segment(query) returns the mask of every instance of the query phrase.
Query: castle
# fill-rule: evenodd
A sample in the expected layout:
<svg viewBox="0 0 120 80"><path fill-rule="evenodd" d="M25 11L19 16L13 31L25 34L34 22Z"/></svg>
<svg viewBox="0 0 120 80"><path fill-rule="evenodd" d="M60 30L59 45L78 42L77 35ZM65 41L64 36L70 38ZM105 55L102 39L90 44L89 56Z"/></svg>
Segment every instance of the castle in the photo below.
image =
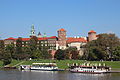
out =
<svg viewBox="0 0 120 80"><path fill-rule="evenodd" d="M66 37L67 34L66 33L67 31L66 30L62 28L57 31L58 35L59 36L55 36L47 37L45 33L44 33L43 37L40 32L39 32L37 36L35 34L35 32L34 25L32 25L30 37L28 38L22 38L22 45L23 47L28 45L31 38L31 37L35 36L38 38L38 42L36 42L42 46L45 45L43 46L48 46L49 50L54 51L52 52L54 55L55 50L62 49L64 50L65 49L69 47L76 47L80 52L82 55L82 47L80 47L84 45L88 42L94 40L98 39L97 38L96 32L92 30L88 32L88 37ZM16 40L19 38L15 38L11 37L4 40L4 42L5 46L9 44L13 44L16 45Z"/></svg>

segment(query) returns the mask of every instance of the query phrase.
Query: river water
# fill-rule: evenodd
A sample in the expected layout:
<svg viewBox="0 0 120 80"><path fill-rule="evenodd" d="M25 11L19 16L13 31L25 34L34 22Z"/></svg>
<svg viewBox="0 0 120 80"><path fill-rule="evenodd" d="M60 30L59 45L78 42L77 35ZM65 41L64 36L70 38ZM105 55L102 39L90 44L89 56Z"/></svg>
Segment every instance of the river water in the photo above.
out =
<svg viewBox="0 0 120 80"><path fill-rule="evenodd" d="M0 70L0 80L120 80L120 73L114 73L98 74L93 74L77 73L72 73L68 71L54 71L56 72L48 71L27 71L11 70Z"/></svg>

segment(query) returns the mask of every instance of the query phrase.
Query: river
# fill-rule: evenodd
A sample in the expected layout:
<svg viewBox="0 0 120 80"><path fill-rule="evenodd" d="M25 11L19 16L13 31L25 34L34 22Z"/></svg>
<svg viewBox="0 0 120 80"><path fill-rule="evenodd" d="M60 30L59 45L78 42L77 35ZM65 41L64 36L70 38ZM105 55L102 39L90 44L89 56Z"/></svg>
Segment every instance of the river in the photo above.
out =
<svg viewBox="0 0 120 80"><path fill-rule="evenodd" d="M77 73L72 73L68 71L54 71L56 72L48 71L27 71L11 70L0 70L0 80L120 80L120 73L114 73L98 74L93 74Z"/></svg>

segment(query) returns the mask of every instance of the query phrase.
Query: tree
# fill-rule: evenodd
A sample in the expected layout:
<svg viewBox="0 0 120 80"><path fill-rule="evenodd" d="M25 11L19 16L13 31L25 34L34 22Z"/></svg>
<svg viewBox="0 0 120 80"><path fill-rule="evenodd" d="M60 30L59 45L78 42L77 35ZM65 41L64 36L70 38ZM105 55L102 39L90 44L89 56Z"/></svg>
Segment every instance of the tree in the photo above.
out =
<svg viewBox="0 0 120 80"><path fill-rule="evenodd" d="M55 58L59 60L63 60L65 56L65 51L60 49L58 49L55 54Z"/></svg>
<svg viewBox="0 0 120 80"><path fill-rule="evenodd" d="M49 51L45 49L41 51L41 57L44 59L48 59L52 58L52 55L48 52Z"/></svg>
<svg viewBox="0 0 120 80"><path fill-rule="evenodd" d="M102 48L99 48L95 46L96 47L93 47L89 48L89 51L88 58L86 59L91 60L101 60L101 59L105 60L107 56L108 55L104 55L107 54L105 52L100 49Z"/></svg>
<svg viewBox="0 0 120 80"><path fill-rule="evenodd" d="M37 44L38 40L36 36L35 36L31 37L31 38L29 42L29 45L30 49L32 52L37 49Z"/></svg>
<svg viewBox="0 0 120 80"><path fill-rule="evenodd" d="M5 46L4 45L4 41L2 40L0 40L0 60L3 59L4 50Z"/></svg>
<svg viewBox="0 0 120 80"><path fill-rule="evenodd" d="M6 55L8 52L9 56L11 56L11 59L13 59L15 55L15 51L14 44L9 44L7 45L6 45L5 49Z"/></svg>
<svg viewBox="0 0 120 80"><path fill-rule="evenodd" d="M113 60L120 60L120 46L118 46L114 48L112 56Z"/></svg>
<svg viewBox="0 0 120 80"><path fill-rule="evenodd" d="M114 54L113 52L115 48L116 47L120 45L120 39L114 34L100 34L97 40L94 40L89 42L84 46L85 50L84 59L93 60L98 60L102 59L105 60L109 60L115 56L111 56Z"/></svg>
<svg viewBox="0 0 120 80"><path fill-rule="evenodd" d="M30 57L33 58L35 57L32 55L35 55L35 52L37 49L38 48L37 45L38 40L36 36L32 36L29 42L29 45L28 45L30 49Z"/></svg>
<svg viewBox="0 0 120 80"><path fill-rule="evenodd" d="M19 56L23 56L22 53L22 38L20 36L16 41L15 53L14 58L19 60L21 57Z"/></svg>
<svg viewBox="0 0 120 80"><path fill-rule="evenodd" d="M41 51L39 50L35 50L31 56L33 59L37 59L41 58Z"/></svg>
<svg viewBox="0 0 120 80"><path fill-rule="evenodd" d="M3 64L4 65L10 64L12 60L11 55L11 53L10 53L6 51L5 51L3 55L3 60L2 58Z"/></svg>
<svg viewBox="0 0 120 80"><path fill-rule="evenodd" d="M76 47L69 47L69 48L65 50L65 59L78 59L79 57L79 52Z"/></svg>
<svg viewBox="0 0 120 80"><path fill-rule="evenodd" d="M41 53L40 56L41 54L40 58L44 59L48 59L52 58L52 56L49 52L48 50L49 48L47 40L41 40L43 41L39 42L39 46L38 47L40 48L38 48L41 52ZM41 44L41 42L42 42L42 43Z"/></svg>
<svg viewBox="0 0 120 80"><path fill-rule="evenodd" d="M21 54L22 52L22 38L20 36L16 41L16 54Z"/></svg>

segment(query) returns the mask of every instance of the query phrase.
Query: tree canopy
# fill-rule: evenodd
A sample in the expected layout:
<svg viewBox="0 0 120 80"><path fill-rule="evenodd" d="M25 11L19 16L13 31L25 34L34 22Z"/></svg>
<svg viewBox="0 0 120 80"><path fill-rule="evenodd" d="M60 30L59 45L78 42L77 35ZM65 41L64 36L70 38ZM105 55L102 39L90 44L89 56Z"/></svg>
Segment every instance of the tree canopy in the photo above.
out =
<svg viewBox="0 0 120 80"><path fill-rule="evenodd" d="M102 60L100 59L105 60L112 60L110 59L115 60L116 60L116 59L115 55L116 57L120 52L116 52L116 50L114 49L119 48L120 44L120 39L114 34L108 34L104 33L106 34L100 34L97 40L94 40L89 42L84 46L85 50L85 53L83 58L89 60ZM115 54L118 53L117 55Z"/></svg>

